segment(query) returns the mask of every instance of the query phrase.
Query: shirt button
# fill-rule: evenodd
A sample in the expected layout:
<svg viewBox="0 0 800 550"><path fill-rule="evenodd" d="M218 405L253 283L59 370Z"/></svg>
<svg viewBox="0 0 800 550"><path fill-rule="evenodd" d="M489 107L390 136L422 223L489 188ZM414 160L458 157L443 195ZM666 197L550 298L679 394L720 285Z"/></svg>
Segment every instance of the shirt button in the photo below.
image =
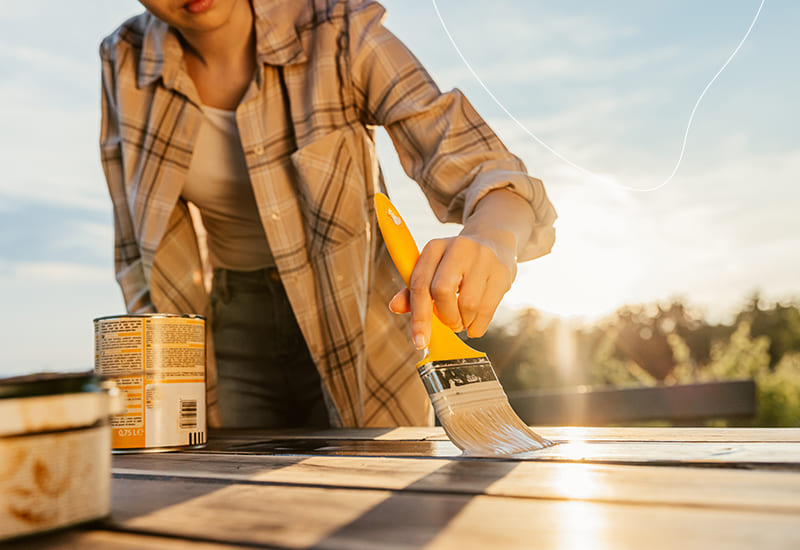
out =
<svg viewBox="0 0 800 550"><path fill-rule="evenodd" d="M258 145L256 145L254 149L254 153L259 156L263 155L264 153L264 147L260 144Z"/></svg>
<svg viewBox="0 0 800 550"><path fill-rule="evenodd" d="M279 220L280 218L280 214L276 212L274 212L271 214L271 218L274 220Z"/></svg>

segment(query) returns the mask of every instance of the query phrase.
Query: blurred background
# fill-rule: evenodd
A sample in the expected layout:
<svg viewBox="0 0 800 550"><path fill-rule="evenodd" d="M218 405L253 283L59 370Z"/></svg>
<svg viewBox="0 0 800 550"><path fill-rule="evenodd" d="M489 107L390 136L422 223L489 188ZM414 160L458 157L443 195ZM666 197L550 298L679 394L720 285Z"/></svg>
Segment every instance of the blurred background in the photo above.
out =
<svg viewBox="0 0 800 550"><path fill-rule="evenodd" d="M387 24L423 62L442 89L461 88L510 149L523 159L532 174L542 179L559 214L556 246L549 256L523 265L488 335L473 344L488 351L508 391L542 391L597 387L665 386L744 379L756 382L759 409L746 423L761 425L800 425L800 316L798 308L800 261L800 134L798 128L800 5L791 0L769 0L742 50L708 91L695 116L682 163L667 187L643 193L663 182L675 168L691 109L705 86L738 44L759 8L759 0L552 2L525 0L471 1L437 0L442 17L462 53L491 92L529 130L574 163L601 177L578 170L546 150L505 114L480 85L451 44L430 0L386 0ZM137 1L0 2L0 340L4 352L0 376L48 370L86 370L92 367L92 318L124 311L113 273L111 207L99 161L99 41L123 21L142 10ZM416 185L404 175L387 135L380 133L377 145L390 190L419 241L455 233L459 228L437 224Z"/></svg>

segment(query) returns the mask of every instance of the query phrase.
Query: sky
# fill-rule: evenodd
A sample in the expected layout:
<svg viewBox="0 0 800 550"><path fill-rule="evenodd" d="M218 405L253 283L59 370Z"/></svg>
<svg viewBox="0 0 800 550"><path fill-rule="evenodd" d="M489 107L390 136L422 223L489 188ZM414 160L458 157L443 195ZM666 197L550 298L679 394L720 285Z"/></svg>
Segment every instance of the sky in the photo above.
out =
<svg viewBox="0 0 800 550"><path fill-rule="evenodd" d="M792 0L767 0L747 42L707 92L696 111L681 164L667 185L646 193L666 180L676 166L689 116L701 92L744 36L761 0L650 1L617 0L554 2L535 0L436 0L446 27L480 82L459 56L429 0L386 0L387 25L416 54L443 90L460 88L512 152L521 157L532 175L542 179L558 213L556 245L549 256L521 264L515 284L502 303L505 313L525 306L586 323L609 314L623 304L662 302L680 297L713 319L724 320L756 290L769 299L790 300L800 296L800 215L800 131L798 127L800 4ZM99 161L99 40L142 8L134 0L53 2L0 0L0 279L0 339L5 353L0 375L50 370L89 370L92 366L92 318L125 311L114 277L111 208ZM379 131L377 146L390 191L419 242L458 232L458 226L437 224L416 184L404 175L387 135ZM560 154L561 159L535 140L531 133Z"/></svg>

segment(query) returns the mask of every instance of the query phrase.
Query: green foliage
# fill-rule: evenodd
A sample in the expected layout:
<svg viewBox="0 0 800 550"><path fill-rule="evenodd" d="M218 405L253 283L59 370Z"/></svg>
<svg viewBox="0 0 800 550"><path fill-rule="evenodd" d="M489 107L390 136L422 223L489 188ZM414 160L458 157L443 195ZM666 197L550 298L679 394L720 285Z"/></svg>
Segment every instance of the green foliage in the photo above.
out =
<svg viewBox="0 0 800 550"><path fill-rule="evenodd" d="M654 385L658 382L653 376L643 369L634 361L630 359L620 359L616 353L615 343L619 337L615 329L609 329L603 336L595 352L594 359L590 367L592 385L597 386L629 387Z"/></svg>
<svg viewBox="0 0 800 550"><path fill-rule="evenodd" d="M770 340L765 336L752 337L749 324L743 321L737 327L728 342L715 342L712 346L710 364L701 372L699 377L701 381L710 380L722 380L756 378L769 370L770 358L769 352Z"/></svg>
<svg viewBox="0 0 800 550"><path fill-rule="evenodd" d="M691 348L680 335L673 333L668 336L668 340L675 362L675 366L666 381L671 384L673 383L682 384L690 383L698 378L698 373L697 363L693 357Z"/></svg>
<svg viewBox="0 0 800 550"><path fill-rule="evenodd" d="M795 353L784 355L776 367L771 368L770 339L766 336L752 336L749 323L742 320L727 343L716 343L712 348L712 361L700 374L698 381L741 379L749 378L756 381L758 405L758 415L752 424L756 426L800 426L800 355Z"/></svg>
<svg viewBox="0 0 800 550"><path fill-rule="evenodd" d="M750 326L752 334L758 336L767 336L770 341L769 349L771 366L776 366L783 356L791 352L800 352L800 309L794 305L786 305L778 303L766 308L761 307L762 301L757 293L751 299L748 305L736 317L736 325L746 321Z"/></svg>
<svg viewBox="0 0 800 550"><path fill-rule="evenodd" d="M494 325L485 337L469 342L490 356L503 385L510 391L583 385L625 387L751 379L756 382L759 407L758 416L751 424L757 426L800 426L800 310L796 305L774 304L766 307L757 295L742 310L731 324L712 324L677 300L665 306L627 306L603 322L587 327L573 327L561 320L549 319L532 309L522 310L512 322L502 326Z"/></svg>
<svg viewBox="0 0 800 550"><path fill-rule="evenodd" d="M800 425L800 354L792 353L784 355L774 370L763 373L757 378L759 406L759 416L756 424L763 426L796 427Z"/></svg>

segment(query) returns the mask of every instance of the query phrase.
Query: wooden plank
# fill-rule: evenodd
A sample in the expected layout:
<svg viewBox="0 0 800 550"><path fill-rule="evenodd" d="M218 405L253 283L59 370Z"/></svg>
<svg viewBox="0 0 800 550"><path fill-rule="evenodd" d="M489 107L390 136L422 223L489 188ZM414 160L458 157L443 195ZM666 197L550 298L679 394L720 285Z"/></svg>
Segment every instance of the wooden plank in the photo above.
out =
<svg viewBox="0 0 800 550"><path fill-rule="evenodd" d="M520 456L520 460L547 461L551 460L562 461L596 463L629 464L691 465L738 467L768 467L800 470L800 443L725 443L649 442L599 442L572 442L560 444Z"/></svg>
<svg viewBox="0 0 800 550"><path fill-rule="evenodd" d="M753 380L729 381L679 385L627 388L593 389L586 391L540 391L510 392L508 398L513 407L524 421L531 424L598 426L636 421L665 420L680 422L698 422L715 418L737 419L754 417L757 411L756 386Z"/></svg>
<svg viewBox="0 0 800 550"><path fill-rule="evenodd" d="M227 484L182 480L163 481L144 478L114 480L114 527L127 531L197 539L232 544L269 545L285 548L357 549L366 548L428 548L437 549L494 548L675 548L677 533L683 549L777 547L800 548L799 513L771 513L672 506L650 506L556 500L544 500L444 494Z"/></svg>
<svg viewBox="0 0 800 550"><path fill-rule="evenodd" d="M441 440L410 441L331 438L281 438L261 437L247 441L237 440L212 440L205 449L186 451L195 454L290 455L308 456L313 455L394 456L428 457L439 456L457 457L462 452L447 439Z"/></svg>
<svg viewBox="0 0 800 550"><path fill-rule="evenodd" d="M140 550L145 548L149 550L236 550L242 547L232 545L162 537L84 528L50 533L1 543L4 550Z"/></svg>
<svg viewBox="0 0 800 550"><path fill-rule="evenodd" d="M288 439L295 438L311 439L315 438L320 439L330 438L334 436L349 439L387 440L394 441L420 441L430 437L445 436L441 427L402 427L380 428L336 428L322 430L296 429L267 430L259 429L209 429L209 440L220 439L245 442L263 438L266 433L271 437Z"/></svg>
<svg viewBox="0 0 800 550"><path fill-rule="evenodd" d="M707 428L641 427L607 427L533 426L534 430L549 439L560 441L684 441L710 442L719 441L742 442L800 442L800 428ZM403 441L449 441L441 427L403 427L386 429L377 428L313 430L211 430L207 451L219 450L231 445L251 443L271 438L286 439L339 439L362 440Z"/></svg>
<svg viewBox="0 0 800 550"><path fill-rule="evenodd" d="M664 442L673 441L696 442L800 442L800 428L726 428L700 427L685 428L667 427L589 427L567 426L532 426L532 429L544 437L554 441L659 441ZM449 440L442 428L421 428L430 432L425 441L445 441Z"/></svg>
<svg viewBox="0 0 800 550"><path fill-rule="evenodd" d="M312 457L299 460L295 457L217 456L211 455L195 456L176 454L157 456L128 456L115 458L114 474L116 478L138 476L155 478L200 479L257 484L300 485L314 487L382 489L438 493L482 494L507 497L560 500L566 499L633 504L650 504L766 510L800 513L800 473L701 468L517 462L506 461L337 457Z"/></svg>
<svg viewBox="0 0 800 550"><path fill-rule="evenodd" d="M507 457L512 460L535 461L557 461L626 464L697 465L714 465L732 467L748 467L752 465L767 465L789 469L800 469L800 443L765 442L761 443L717 442L651 441L587 441L573 440L528 453ZM448 441L383 441L336 439L268 439L226 446L217 444L220 449L215 454L315 456L374 456L403 457L461 457L461 451ZM190 454L209 454L213 451L207 450Z"/></svg>
<svg viewBox="0 0 800 550"><path fill-rule="evenodd" d="M552 440L563 441L639 441L644 442L653 441L668 442L672 441L699 442L790 442L800 443L800 428L712 428L708 427L692 428L657 427L621 427L611 428L538 426L533 429ZM434 437L447 439L445 434L434 434Z"/></svg>

